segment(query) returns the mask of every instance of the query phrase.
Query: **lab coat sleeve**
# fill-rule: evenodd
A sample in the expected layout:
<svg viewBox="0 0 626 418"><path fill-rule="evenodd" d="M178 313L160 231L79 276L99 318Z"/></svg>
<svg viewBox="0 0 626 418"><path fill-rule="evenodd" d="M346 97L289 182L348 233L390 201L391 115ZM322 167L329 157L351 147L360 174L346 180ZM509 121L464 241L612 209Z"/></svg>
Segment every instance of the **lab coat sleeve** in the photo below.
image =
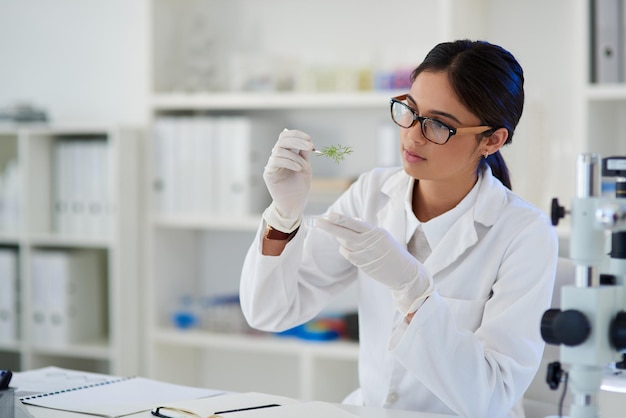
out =
<svg viewBox="0 0 626 418"><path fill-rule="evenodd" d="M261 245L265 224L261 225L244 261L240 282L240 297L242 310L247 321L253 328L273 332L282 331L303 323L315 317L336 296L356 280L358 272L338 251L338 242L334 237L323 231L303 223L298 232L279 256L265 256L261 254ZM332 210L351 216L361 216L355 209L361 207L361 198L357 190L362 186L360 181L343 194L333 206Z"/></svg>
<svg viewBox="0 0 626 418"><path fill-rule="evenodd" d="M303 238L303 231L299 230L293 239L289 242L280 256L265 256L261 254L261 246L266 224L262 223L251 246L248 251L244 261L240 283L240 298L242 311L249 325L259 330L274 332L282 331L298 324L301 317L306 318L315 314L306 314L298 305L299 301L294 294L297 290L297 284L295 279L290 281L286 278L296 274L298 263L302 254Z"/></svg>
<svg viewBox="0 0 626 418"><path fill-rule="evenodd" d="M520 227L512 233L513 238L505 250L490 297L484 304L482 320L475 331L458 325L461 314L458 304L452 309L452 303L435 291L418 310L410 323L403 323L392 335L390 349L402 365L426 386L444 403L461 416L474 417L505 417L524 393L538 370L544 346L540 333L540 321L545 310L549 309L553 289L558 247L556 235L545 219L540 218L532 223L518 222ZM471 273L466 279L472 280Z"/></svg>

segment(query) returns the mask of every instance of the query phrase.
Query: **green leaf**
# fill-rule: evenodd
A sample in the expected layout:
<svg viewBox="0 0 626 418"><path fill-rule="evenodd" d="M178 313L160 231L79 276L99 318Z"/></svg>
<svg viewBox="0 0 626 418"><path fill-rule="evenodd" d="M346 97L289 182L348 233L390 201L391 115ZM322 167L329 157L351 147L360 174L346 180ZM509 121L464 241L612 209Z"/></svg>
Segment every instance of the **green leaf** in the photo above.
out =
<svg viewBox="0 0 626 418"><path fill-rule="evenodd" d="M354 150L349 146L343 146L339 145L333 145L322 148L316 156L324 156L333 159L337 163L341 162L347 154L351 154Z"/></svg>

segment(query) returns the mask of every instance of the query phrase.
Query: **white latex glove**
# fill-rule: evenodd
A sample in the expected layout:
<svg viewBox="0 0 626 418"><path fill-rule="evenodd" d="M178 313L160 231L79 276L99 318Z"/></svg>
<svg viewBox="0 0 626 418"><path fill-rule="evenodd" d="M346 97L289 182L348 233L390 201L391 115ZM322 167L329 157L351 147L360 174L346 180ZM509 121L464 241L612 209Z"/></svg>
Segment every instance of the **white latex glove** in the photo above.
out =
<svg viewBox="0 0 626 418"><path fill-rule="evenodd" d="M369 276L390 288L393 297L400 312L404 315L415 312L422 303L434 290L432 278L423 265L390 235L388 231L359 220L335 213L331 213L325 216L315 219L315 225L336 237L340 245L340 253L351 263Z"/></svg>
<svg viewBox="0 0 626 418"><path fill-rule="evenodd" d="M264 170L263 177L273 201L269 207L263 212L263 217L267 224L278 230L288 233L294 231L300 224L308 198L312 174L309 158L314 146L309 135L301 131L285 129L279 136L278 140L273 148L267 164Z"/></svg>

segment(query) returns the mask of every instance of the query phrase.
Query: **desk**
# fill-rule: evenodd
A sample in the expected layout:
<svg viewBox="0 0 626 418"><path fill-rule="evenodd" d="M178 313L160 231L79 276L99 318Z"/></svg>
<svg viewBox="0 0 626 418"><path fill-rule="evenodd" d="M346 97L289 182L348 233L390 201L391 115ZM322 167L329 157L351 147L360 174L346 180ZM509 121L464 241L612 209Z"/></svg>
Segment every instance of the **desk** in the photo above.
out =
<svg viewBox="0 0 626 418"><path fill-rule="evenodd" d="M155 404L155 398L169 404L178 400L199 398L206 399L200 402L206 409L210 409L217 404L211 401L213 394L219 399L220 394L233 395L224 401L218 401L218 404L233 402L251 402L250 395L255 403L270 398L276 401L266 403L292 403L297 400L274 395L259 393L247 395L214 390L183 386L140 377L124 378L50 366L40 369L14 374L15 387L20 388L16 393L17 397L38 393L50 393L72 388L86 389L82 391L71 390L59 396L58 402L46 397L44 402L51 406L72 407L82 410L120 412L132 411L137 404L143 405L137 409ZM345 405L335 403L334 405L360 418L451 418L454 416L447 415ZM15 407L26 412L15 416L23 418L19 415L31 415L25 418L93 418L93 415L21 404ZM154 418L149 411L125 416L133 418ZM103 399L107 399L106 405L101 404ZM76 382L83 382L78 386ZM164 398L169 398L166 402ZM207 406L207 402L212 406Z"/></svg>
<svg viewBox="0 0 626 418"><path fill-rule="evenodd" d="M337 405L347 411L356 415L361 418L459 418L454 416L448 415L415 412L369 407L361 407L349 405ZM87 415L32 406L27 406L27 410L34 418L78 418L95 417L92 415ZM129 418L154 418L148 411L127 416Z"/></svg>

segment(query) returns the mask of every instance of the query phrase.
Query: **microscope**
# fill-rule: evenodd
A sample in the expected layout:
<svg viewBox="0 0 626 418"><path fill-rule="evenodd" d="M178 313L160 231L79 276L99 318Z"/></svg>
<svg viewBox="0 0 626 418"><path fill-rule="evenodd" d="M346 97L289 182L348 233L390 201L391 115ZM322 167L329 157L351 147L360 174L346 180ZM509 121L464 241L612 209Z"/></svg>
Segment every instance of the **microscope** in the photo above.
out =
<svg viewBox="0 0 626 418"><path fill-rule="evenodd" d="M551 209L553 226L568 213L571 217L570 258L576 264L575 285L561 288L561 308L545 311L541 323L541 335L546 343L560 346L560 360L570 366L567 381L572 394L570 409L570 418L598 418L600 414L596 399L601 387L603 378L610 365L626 367L622 357L626 349L626 157L610 157L603 159L597 154L586 153L578 156L576 164L576 190L569 212L560 206L557 199L553 199ZM556 389L563 375L559 362L549 364L547 382L552 389ZM615 197L603 197L601 191L602 177L616 177Z"/></svg>

